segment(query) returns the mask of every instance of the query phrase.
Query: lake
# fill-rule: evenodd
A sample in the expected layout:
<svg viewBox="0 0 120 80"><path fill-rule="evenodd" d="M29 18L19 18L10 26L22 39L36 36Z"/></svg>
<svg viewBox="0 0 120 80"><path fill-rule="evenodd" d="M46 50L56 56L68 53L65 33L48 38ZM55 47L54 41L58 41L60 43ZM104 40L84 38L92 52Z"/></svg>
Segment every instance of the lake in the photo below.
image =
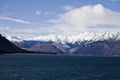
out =
<svg viewBox="0 0 120 80"><path fill-rule="evenodd" d="M120 57L108 56L110 57L102 56L86 56L62 55L38 55L18 54L13 54L9 55L8 54L4 55L0 55L0 80L120 80Z"/></svg>

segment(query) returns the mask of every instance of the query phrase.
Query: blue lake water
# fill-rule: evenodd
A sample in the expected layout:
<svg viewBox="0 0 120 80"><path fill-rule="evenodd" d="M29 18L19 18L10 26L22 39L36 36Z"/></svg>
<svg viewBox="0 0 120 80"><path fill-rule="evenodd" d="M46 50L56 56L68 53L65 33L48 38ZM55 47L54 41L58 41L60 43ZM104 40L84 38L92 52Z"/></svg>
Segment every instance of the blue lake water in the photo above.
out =
<svg viewBox="0 0 120 80"><path fill-rule="evenodd" d="M31 55L23 54L25 55L17 54L13 54L11 55L0 55L0 80L120 80L120 57L109 57L91 56L71 56L63 55L65 56L59 55Z"/></svg>

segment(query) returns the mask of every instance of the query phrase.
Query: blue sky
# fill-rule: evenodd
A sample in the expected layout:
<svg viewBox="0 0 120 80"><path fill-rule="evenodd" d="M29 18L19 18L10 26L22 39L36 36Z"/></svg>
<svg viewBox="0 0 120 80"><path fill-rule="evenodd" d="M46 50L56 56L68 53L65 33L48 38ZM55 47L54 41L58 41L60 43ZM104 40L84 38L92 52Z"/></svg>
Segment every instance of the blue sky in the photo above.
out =
<svg viewBox="0 0 120 80"><path fill-rule="evenodd" d="M28 36L31 35L35 36L40 35L44 35L55 34L59 35L70 34L78 34L82 32L89 32L108 31L112 32L117 31L119 31L120 29L120 23L119 25L120 17L120 0L0 0L0 33L6 35L15 35L19 34Z"/></svg>

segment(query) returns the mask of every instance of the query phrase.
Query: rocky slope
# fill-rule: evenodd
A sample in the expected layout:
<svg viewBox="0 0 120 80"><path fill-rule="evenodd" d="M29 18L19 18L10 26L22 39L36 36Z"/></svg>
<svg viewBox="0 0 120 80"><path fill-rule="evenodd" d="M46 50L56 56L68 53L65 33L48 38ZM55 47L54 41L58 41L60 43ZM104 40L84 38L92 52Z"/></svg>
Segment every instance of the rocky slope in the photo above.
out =
<svg viewBox="0 0 120 80"><path fill-rule="evenodd" d="M20 46L17 46L13 44L12 42L11 42L1 35L0 35L0 54L4 54L4 53L37 53L37 54L56 54L57 52L53 51L52 53L51 51L47 52L46 51L41 51L40 49L42 48L42 49L47 49L49 46L46 48L44 46L39 47L39 49L36 49L36 47L38 45L34 46L28 49L21 49ZM40 46L39 44L38 46ZM35 49L36 49L36 50Z"/></svg>
<svg viewBox="0 0 120 80"><path fill-rule="evenodd" d="M86 44L83 44L69 50L69 53L73 54L86 55L120 55L120 41L116 41L112 40L113 41L109 40L104 40L106 41L98 41Z"/></svg>
<svg viewBox="0 0 120 80"><path fill-rule="evenodd" d="M16 53L14 52L18 53L23 52L28 52L24 50L19 48L19 47L16 46L5 38L6 37L1 36L1 33L0 36L0 53Z"/></svg>
<svg viewBox="0 0 120 80"><path fill-rule="evenodd" d="M42 51L44 51L48 50L48 52L50 51L49 48L50 46L53 46L53 44L55 48L53 49L52 47L51 51L53 51L55 49L59 49L59 51L56 50L58 54L60 50L61 51L65 54L72 54L89 55L119 55L120 53L119 48L120 50L120 33L118 32L108 33L110 32L102 33L94 33L90 32L92 33L82 33L78 35L70 36L71 35L58 36L54 35L42 36L35 37L27 39L20 38L19 40L15 36L15 39L13 39L9 37L13 43L22 48L33 49L31 50L36 49L38 49L43 46L47 46L45 48L47 49L42 49ZM16 41L14 40L17 39ZM24 40L20 40L22 39L23 39ZM49 47L48 46L49 44Z"/></svg>
<svg viewBox="0 0 120 80"><path fill-rule="evenodd" d="M48 52L53 53L57 53L61 54L63 52L57 48L53 45L46 44L42 44L38 43L39 44L36 44L29 48L26 48L26 50L38 52L43 52L50 53Z"/></svg>

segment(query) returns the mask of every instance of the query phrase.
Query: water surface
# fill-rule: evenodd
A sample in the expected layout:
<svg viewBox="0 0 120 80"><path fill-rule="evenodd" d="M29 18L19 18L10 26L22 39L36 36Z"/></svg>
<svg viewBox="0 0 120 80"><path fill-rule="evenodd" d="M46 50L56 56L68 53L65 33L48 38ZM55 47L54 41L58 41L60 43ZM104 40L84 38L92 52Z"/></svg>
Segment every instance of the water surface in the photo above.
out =
<svg viewBox="0 0 120 80"><path fill-rule="evenodd" d="M0 55L0 80L120 80L120 57L113 57L87 56L71 56L63 55L65 56L57 55L30 55L24 54L26 55L11 54L13 55Z"/></svg>

